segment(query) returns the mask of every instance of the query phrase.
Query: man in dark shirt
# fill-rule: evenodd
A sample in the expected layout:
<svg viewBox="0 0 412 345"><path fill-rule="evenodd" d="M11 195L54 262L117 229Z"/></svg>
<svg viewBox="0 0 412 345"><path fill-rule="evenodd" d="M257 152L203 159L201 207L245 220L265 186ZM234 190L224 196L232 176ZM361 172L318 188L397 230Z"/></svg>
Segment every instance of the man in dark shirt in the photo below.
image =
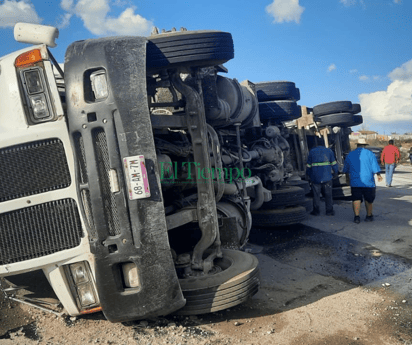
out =
<svg viewBox="0 0 412 345"><path fill-rule="evenodd" d="M332 192L332 177L333 179L332 170L336 175L338 172L338 166L334 154L331 149L327 148L324 146L317 146L309 152L307 163L307 175L310 179L313 193L313 208L312 215L320 215L320 196L322 191L325 198L326 215L334 216Z"/></svg>

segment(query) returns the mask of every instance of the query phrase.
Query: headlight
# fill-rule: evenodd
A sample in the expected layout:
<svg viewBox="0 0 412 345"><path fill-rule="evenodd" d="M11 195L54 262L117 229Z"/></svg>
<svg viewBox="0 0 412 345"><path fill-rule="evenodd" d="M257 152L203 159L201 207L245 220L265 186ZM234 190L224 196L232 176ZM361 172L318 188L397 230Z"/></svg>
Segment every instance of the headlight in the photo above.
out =
<svg viewBox="0 0 412 345"><path fill-rule="evenodd" d="M29 96L29 97L31 104L31 105L33 112L33 116L36 120L40 120L49 117L49 113L48 106L46 100L46 98L44 94L37 94L39 95Z"/></svg>
<svg viewBox="0 0 412 345"><path fill-rule="evenodd" d="M65 266L66 271L73 295L77 301L78 306L81 312L94 306L98 304L97 295L88 263L84 261Z"/></svg>
<svg viewBox="0 0 412 345"><path fill-rule="evenodd" d="M77 289L80 300L81 305L83 306L87 306L95 304L96 302L91 284L89 282L88 284L84 284L78 287Z"/></svg>
<svg viewBox="0 0 412 345"><path fill-rule="evenodd" d="M85 266L83 263L78 263L70 265L70 269L75 283L76 285L87 282L89 281Z"/></svg>
<svg viewBox="0 0 412 345"><path fill-rule="evenodd" d="M53 120L54 116L53 108L51 105L50 97L47 85L47 80L43 68L39 66L32 66L21 70L20 71L20 78L22 82L27 105L29 109L28 117L31 124L35 124Z"/></svg>
<svg viewBox="0 0 412 345"><path fill-rule="evenodd" d="M27 86L27 90L29 94L33 94L41 92L43 92L43 88L41 78L39 71L40 70L32 70L28 71L24 71L24 78Z"/></svg>

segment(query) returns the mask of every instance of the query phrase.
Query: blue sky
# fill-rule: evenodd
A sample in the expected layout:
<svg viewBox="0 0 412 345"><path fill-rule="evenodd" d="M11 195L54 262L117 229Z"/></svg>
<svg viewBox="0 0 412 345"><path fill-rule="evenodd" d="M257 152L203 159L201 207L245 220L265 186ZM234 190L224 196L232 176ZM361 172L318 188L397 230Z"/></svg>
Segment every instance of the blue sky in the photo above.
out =
<svg viewBox="0 0 412 345"><path fill-rule="evenodd" d="M149 35L153 26L166 29L185 27L189 30L218 30L230 32L234 39L235 58L225 64L229 70L228 77L255 82L278 80L287 80L295 82L301 93L299 104L311 107L321 103L346 100L361 104L365 128L387 134L412 132L412 4L410 0L226 0L173 0L60 0L56 1L20 0L0 0L0 56L22 48L22 44L14 41L12 29L15 23L21 21L57 26L60 31L57 47L52 50L59 62L63 62L65 50L70 43L77 40L112 35Z"/></svg>

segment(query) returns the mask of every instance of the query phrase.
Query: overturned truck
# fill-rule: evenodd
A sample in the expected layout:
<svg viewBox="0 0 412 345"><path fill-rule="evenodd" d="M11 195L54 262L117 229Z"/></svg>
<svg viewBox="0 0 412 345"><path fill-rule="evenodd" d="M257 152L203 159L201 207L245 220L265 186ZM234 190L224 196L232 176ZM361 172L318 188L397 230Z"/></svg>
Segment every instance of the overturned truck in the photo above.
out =
<svg viewBox="0 0 412 345"><path fill-rule="evenodd" d="M259 117L259 105L254 84L248 81L242 83L218 74L227 72L223 64L235 56L231 34L218 31L187 31L156 33L149 37L124 37L93 39L75 42L66 51L64 69L57 63L47 47L54 47L58 32L56 28L19 23L15 28L16 40L34 45L0 58L0 103L0 276L12 281L14 276L34 271L43 272L61 304L57 308L35 298L10 296L16 300L55 312L79 315L102 310L107 319L113 322L140 319L177 312L186 315L208 313L237 305L255 294L259 287L258 260L241 249L246 245L252 224L251 211L257 212L272 199L272 193L293 173L289 155L290 148L281 127ZM5 292L15 291L20 286L13 286Z"/></svg>

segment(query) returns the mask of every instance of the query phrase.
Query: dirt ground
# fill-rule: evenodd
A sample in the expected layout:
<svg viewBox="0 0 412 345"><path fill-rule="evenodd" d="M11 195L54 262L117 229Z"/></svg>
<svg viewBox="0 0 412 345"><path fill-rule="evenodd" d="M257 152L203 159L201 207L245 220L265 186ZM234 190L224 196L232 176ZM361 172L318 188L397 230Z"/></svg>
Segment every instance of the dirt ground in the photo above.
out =
<svg viewBox="0 0 412 345"><path fill-rule="evenodd" d="M412 345L412 244L410 206L412 199L412 167L408 165L394 174L394 188L385 188L378 184L379 196L374 209L376 220L371 226L363 222L359 225L353 226L350 202L335 205L337 214L332 218L325 216L308 219L305 224L320 230L312 231L316 236L322 235L317 246L312 244L308 229L294 237L298 240L306 235L305 246L300 247L290 239L288 248L278 243L277 250L286 253L282 262L282 255L270 256L265 252L257 253L261 270L261 284L259 292L244 304L224 311L198 316L174 316L133 322L113 324L105 320L102 312L78 318L58 317L31 307L6 300L0 293L0 345L18 344L69 345L73 344L158 345L162 344L187 345L251 344L258 345ZM345 257L362 263L371 248L370 244L374 246L373 253L382 251L383 264L387 265L373 282L359 286L343 274L332 274L346 265ZM342 247L341 256L334 257L331 253L336 252L324 239L337 238L338 248ZM266 237L258 245L269 247L276 245L276 241ZM375 263L370 256L363 268L377 268L366 263ZM406 267L398 274L394 271L402 265ZM279 233L272 230L269 235L277 237ZM351 266L353 271L357 271L356 266ZM382 276L386 269L388 276Z"/></svg>
<svg viewBox="0 0 412 345"><path fill-rule="evenodd" d="M191 345L244 344L257 345L272 344L289 345L348 344L379 345L412 344L411 317L409 302L393 294L390 286L374 289L363 287L351 287L342 282L328 285L320 285L311 290L310 295L304 295L289 301L284 305L279 307L275 300L276 292L271 289L270 282L266 278L258 294L244 304L225 311L198 316L170 316L163 318L115 324L106 321L101 313L94 314L79 318L59 317L28 306L2 299L0 303L0 344L115 344L140 344L144 345L171 344Z"/></svg>

